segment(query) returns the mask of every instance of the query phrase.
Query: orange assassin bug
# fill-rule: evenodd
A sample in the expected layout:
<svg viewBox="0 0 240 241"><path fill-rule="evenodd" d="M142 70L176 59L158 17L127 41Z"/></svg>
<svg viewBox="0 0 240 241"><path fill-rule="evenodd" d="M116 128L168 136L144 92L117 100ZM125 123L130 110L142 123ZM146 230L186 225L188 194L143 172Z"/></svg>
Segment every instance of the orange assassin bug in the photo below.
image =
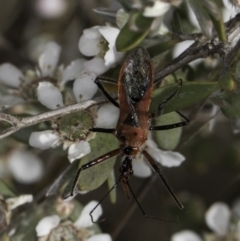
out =
<svg viewBox="0 0 240 241"><path fill-rule="evenodd" d="M142 153L146 161L160 177L163 183L177 204L180 209L184 210L184 207L177 198L164 177L158 165L148 152L141 149L147 138L149 130L165 130L179 127L187 125L190 121L183 115L177 111L184 121L178 123L161 126L150 126L152 116L149 111L153 89L154 76L152 63L148 52L143 48L139 47L126 59L122 66L117 82L106 78L98 77L95 82L110 102L120 109L120 113L117 125L115 129L95 128L89 129L94 132L111 133L119 140L119 148L111 151L81 166L78 170L72 186L71 191L67 197L74 196L79 178L82 171L103 162L112 157L119 154L123 156L124 160L120 169L120 176L117 182L99 202L95 208L90 213L93 223L92 213L103 200L120 181L128 198L130 198L130 191L141 210L144 216L159 219L155 217L146 215L135 196L129 184L129 177L133 174L132 163L133 158L140 152ZM99 80L104 80L118 84L118 97L119 103L107 92ZM161 114L161 111L166 103L177 94L177 93L182 83L181 81L176 90L158 107L157 116Z"/></svg>

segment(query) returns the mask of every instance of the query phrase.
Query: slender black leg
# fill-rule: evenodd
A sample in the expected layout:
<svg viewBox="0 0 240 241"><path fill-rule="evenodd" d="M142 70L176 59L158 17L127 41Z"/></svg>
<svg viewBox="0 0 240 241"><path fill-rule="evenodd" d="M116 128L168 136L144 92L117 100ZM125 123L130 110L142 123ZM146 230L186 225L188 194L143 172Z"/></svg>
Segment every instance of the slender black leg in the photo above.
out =
<svg viewBox="0 0 240 241"><path fill-rule="evenodd" d="M121 180L120 178L113 186L103 197L94 208L93 208L89 214L91 217L92 222L94 223L98 223L103 221L106 219L102 219L99 221L94 221L93 218L92 214L96 209L106 198L114 188L118 185Z"/></svg>
<svg viewBox="0 0 240 241"><path fill-rule="evenodd" d="M69 197L73 197L76 192L75 190L80 176L81 171L87 169L100 163L120 153L120 149L116 149L114 150L109 152L87 163L81 166L81 168L79 168L75 177L70 193L66 196L63 198L66 199Z"/></svg>
<svg viewBox="0 0 240 241"><path fill-rule="evenodd" d="M102 128L92 128L88 130L93 132L108 133L112 133L116 130L112 128L113 129L108 128L110 129Z"/></svg>
<svg viewBox="0 0 240 241"><path fill-rule="evenodd" d="M180 89L182 85L182 81L180 78L179 83L179 84L172 94L166 99L158 106L157 112L154 116L154 113L153 115L155 118L161 115L161 113L166 103L172 99L178 92Z"/></svg>
<svg viewBox="0 0 240 241"><path fill-rule="evenodd" d="M127 183L126 183L133 197L141 211L144 216L144 217L148 218L155 219L168 222L175 222L178 220L170 220L164 219L154 216L147 215L141 206L131 187L128 181Z"/></svg>
<svg viewBox="0 0 240 241"><path fill-rule="evenodd" d="M151 166L156 173L158 173L158 174L162 180L162 181L166 188L169 192L181 210L185 210L184 206L182 205L178 199L169 185L163 175L159 167L152 157L151 156L145 149L142 153L144 156L149 165Z"/></svg>
<svg viewBox="0 0 240 241"><path fill-rule="evenodd" d="M185 126L189 124L189 119L183 115L183 114L178 111L176 111L185 121L180 122L172 124L159 126L151 126L150 125L149 130L166 130L180 127Z"/></svg>
<svg viewBox="0 0 240 241"><path fill-rule="evenodd" d="M104 80L110 83L116 83L117 85L117 82L111 79L104 77L97 77L94 82L96 83L98 87L103 93L110 102L114 105L119 108L119 103L113 98L112 97L106 90L101 83L100 80Z"/></svg>

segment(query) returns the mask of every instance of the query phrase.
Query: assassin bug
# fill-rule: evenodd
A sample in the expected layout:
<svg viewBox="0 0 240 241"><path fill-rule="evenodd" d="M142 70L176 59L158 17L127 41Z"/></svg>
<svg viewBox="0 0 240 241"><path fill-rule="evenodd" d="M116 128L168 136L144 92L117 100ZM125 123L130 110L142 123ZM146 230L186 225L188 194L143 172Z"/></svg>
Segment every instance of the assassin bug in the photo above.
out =
<svg viewBox="0 0 240 241"><path fill-rule="evenodd" d="M184 121L178 123L161 126L151 126L150 123L152 116L149 111L153 89L153 81L154 77L153 68L148 52L143 48L137 48L124 62L120 72L117 84L118 86L118 97L119 103L106 91L99 80L104 80L104 78L97 78L95 82L109 100L113 104L120 109L120 113L117 125L115 129L95 128L89 129L94 132L111 133L119 140L119 148L111 151L83 165L79 168L73 183L70 194L66 198L70 196L74 196L79 178L82 171L100 163L118 154L124 156L124 160L120 169L120 176L118 181L100 201L98 204L90 213L93 223L92 213L118 183L121 182L124 190L128 198L130 198L130 191L145 217L160 219L155 217L149 216L144 212L134 194L129 184L129 177L133 174L132 163L133 158L140 152L142 153L146 161L161 178L165 186L181 210L185 210L183 206L177 198L164 177L158 165L148 152L141 149L147 138L149 130L165 130L180 127L188 124L189 120L179 112L177 111ZM176 95L182 83L181 81L177 88L158 108L157 115L160 115L165 104ZM115 82L106 78L105 81Z"/></svg>

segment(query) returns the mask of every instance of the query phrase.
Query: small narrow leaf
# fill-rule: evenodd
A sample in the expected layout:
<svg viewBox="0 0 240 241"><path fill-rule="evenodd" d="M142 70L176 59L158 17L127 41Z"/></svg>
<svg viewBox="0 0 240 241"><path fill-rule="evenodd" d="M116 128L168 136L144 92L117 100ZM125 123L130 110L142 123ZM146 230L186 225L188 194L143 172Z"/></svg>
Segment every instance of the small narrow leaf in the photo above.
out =
<svg viewBox="0 0 240 241"><path fill-rule="evenodd" d="M164 108L163 113L166 113L181 109L192 105L206 98L214 92L220 88L217 82L184 82L178 93L168 102L166 104ZM159 105L163 103L163 101L167 99L176 89L178 85L179 84L174 84L165 86L159 88L154 91L151 105L150 110L151 113L155 113Z"/></svg>
<svg viewBox="0 0 240 241"><path fill-rule="evenodd" d="M154 134L156 138L156 142L161 149L168 150L174 150L177 146L179 142L181 136L182 130L181 126L180 128L169 129L169 130L154 131ZM166 114L162 115L155 120L155 126L160 126L172 124L177 123L182 121L178 113L174 112L173 112Z"/></svg>
<svg viewBox="0 0 240 241"><path fill-rule="evenodd" d="M6 198L11 197L16 197L16 193L14 193L8 185L1 179L0 180L0 195Z"/></svg>
<svg viewBox="0 0 240 241"><path fill-rule="evenodd" d="M198 0L189 0L188 2L195 14L202 31L204 35L205 35L210 38L211 38L212 34L212 29L213 25L211 20L207 11L204 7L203 2Z"/></svg>
<svg viewBox="0 0 240 241"><path fill-rule="evenodd" d="M116 157L112 157L104 161L104 162L91 167L81 172L80 178L79 181L79 186L80 190L86 190L88 191L93 190L99 187L105 181L106 181L110 174L113 167L114 166ZM86 164L87 163L112 150L116 149L118 146L118 142L116 138L112 134L98 133L97 132L96 138L90 141L91 151L91 153L90 153L81 159L80 165Z"/></svg>
<svg viewBox="0 0 240 241"><path fill-rule="evenodd" d="M167 41L161 42L157 44L147 48L147 50L151 58L152 58L170 49L176 44L180 42L180 40L175 38L176 39L171 39Z"/></svg>
<svg viewBox="0 0 240 241"><path fill-rule="evenodd" d="M227 72L222 75L221 76L218 81L220 85L222 88L222 89L230 91L235 91L236 86L235 85L235 81L233 75L229 72Z"/></svg>
<svg viewBox="0 0 240 241"><path fill-rule="evenodd" d="M155 18L152 18L144 17L141 13L137 12L133 12L130 16L128 21L124 26L117 37L116 44L117 51L123 51L121 52L127 51L139 45L149 32L150 30L151 25L154 19Z"/></svg>
<svg viewBox="0 0 240 241"><path fill-rule="evenodd" d="M232 91L225 90L221 92L220 92L210 99L214 104L219 105L221 109L223 114L227 117L232 119L236 119L240 117L240 85L238 84L236 89L234 92Z"/></svg>
<svg viewBox="0 0 240 241"><path fill-rule="evenodd" d="M108 188L109 190L113 187L116 182L115 177L114 170L112 170L110 175L109 176L107 180L108 184ZM116 203L117 194L116 193L116 186L115 189L114 187L110 193L109 192L110 200L112 203Z"/></svg>
<svg viewBox="0 0 240 241"><path fill-rule="evenodd" d="M208 13L211 19L216 31L217 31L219 38L221 41L225 41L227 40L225 30L225 28L222 16L222 11L220 6L218 6L216 2L212 0L204 0L203 2L206 10Z"/></svg>

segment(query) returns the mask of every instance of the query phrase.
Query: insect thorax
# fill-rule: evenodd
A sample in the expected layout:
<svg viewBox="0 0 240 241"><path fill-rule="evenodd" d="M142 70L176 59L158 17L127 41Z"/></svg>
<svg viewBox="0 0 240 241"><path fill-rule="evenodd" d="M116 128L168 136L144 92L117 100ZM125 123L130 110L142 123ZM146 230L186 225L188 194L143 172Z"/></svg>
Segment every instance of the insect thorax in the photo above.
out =
<svg viewBox="0 0 240 241"><path fill-rule="evenodd" d="M116 138L119 140L120 144L120 148L122 152L122 155L126 155L130 156L135 157L138 152L139 152L141 147L145 142L147 139L147 131L140 128L126 125L122 125L115 133Z"/></svg>

